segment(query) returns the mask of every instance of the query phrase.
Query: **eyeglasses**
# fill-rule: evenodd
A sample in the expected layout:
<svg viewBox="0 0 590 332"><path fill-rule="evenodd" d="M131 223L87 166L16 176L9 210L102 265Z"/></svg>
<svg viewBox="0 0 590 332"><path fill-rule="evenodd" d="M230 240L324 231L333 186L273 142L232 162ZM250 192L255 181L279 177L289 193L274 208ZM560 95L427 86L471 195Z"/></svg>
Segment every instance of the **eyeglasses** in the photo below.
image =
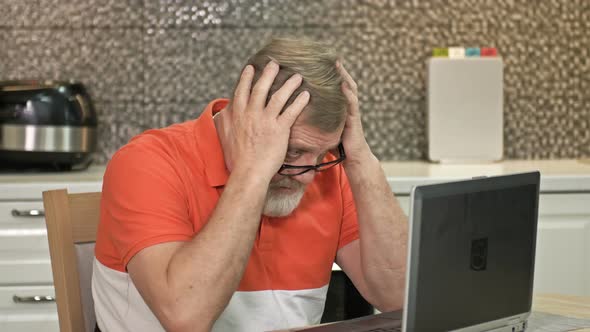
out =
<svg viewBox="0 0 590 332"><path fill-rule="evenodd" d="M338 146L338 154L337 159L328 162L315 165L305 165L297 166L293 165L283 164L277 173L286 176L294 176L303 174L312 170L317 172L321 172L333 167L344 161L346 157L343 145L341 142Z"/></svg>

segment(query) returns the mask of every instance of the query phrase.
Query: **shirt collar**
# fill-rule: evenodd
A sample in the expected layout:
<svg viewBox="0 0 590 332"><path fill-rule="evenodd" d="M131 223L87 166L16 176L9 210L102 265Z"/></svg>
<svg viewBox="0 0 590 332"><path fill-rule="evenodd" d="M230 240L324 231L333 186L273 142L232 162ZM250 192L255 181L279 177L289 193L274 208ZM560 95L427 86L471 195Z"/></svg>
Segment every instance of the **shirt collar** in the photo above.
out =
<svg viewBox="0 0 590 332"><path fill-rule="evenodd" d="M203 112L196 121L195 129L196 143L203 161L205 168L205 175L209 184L213 187L225 186L229 177L229 172L226 165L221 144L219 138L212 116L229 104L229 99L216 99L209 103Z"/></svg>

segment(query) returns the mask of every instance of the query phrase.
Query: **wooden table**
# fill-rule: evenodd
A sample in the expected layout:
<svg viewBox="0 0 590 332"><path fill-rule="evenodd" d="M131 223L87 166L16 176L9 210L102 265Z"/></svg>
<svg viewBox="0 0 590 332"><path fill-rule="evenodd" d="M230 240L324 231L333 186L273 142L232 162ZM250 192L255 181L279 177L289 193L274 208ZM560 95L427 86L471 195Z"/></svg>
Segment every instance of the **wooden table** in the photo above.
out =
<svg viewBox="0 0 590 332"><path fill-rule="evenodd" d="M541 312L575 318L586 319L590 319L590 297L571 296L567 295L549 294L536 294L533 298L533 306L532 310L535 312ZM304 331L304 328L297 328L299 329L294 329L275 331L276 332L283 332ZM590 332L590 328L580 329L574 331L578 332Z"/></svg>
<svg viewBox="0 0 590 332"><path fill-rule="evenodd" d="M571 296L567 295L549 294L538 294L533 297L533 311L537 312L541 312L564 316L583 319L590 319L590 297ZM590 332L590 328L583 328L575 331L584 332Z"/></svg>

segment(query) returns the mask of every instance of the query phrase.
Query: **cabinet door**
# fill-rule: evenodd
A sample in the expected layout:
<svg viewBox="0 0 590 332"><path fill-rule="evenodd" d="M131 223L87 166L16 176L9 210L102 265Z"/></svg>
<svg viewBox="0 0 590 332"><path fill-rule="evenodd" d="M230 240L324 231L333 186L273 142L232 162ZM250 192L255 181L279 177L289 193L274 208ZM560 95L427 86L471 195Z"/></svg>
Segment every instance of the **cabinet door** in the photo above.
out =
<svg viewBox="0 0 590 332"><path fill-rule="evenodd" d="M583 296L590 296L590 194L542 194L540 199L535 274L535 292L565 294Z"/></svg>
<svg viewBox="0 0 590 332"><path fill-rule="evenodd" d="M0 314L0 331L5 332L59 332L59 324L57 314L57 312L46 309L37 309L37 310L25 313L14 310L3 310Z"/></svg>
<svg viewBox="0 0 590 332"><path fill-rule="evenodd" d="M55 297L53 286L49 285L39 286L0 286L0 331L13 332L27 331L36 332L46 331L55 332L59 331L56 303L51 300Z"/></svg>
<svg viewBox="0 0 590 332"><path fill-rule="evenodd" d="M49 251L32 251L16 250L12 251L2 250L0 253L0 285L13 285L36 284L52 284L53 282Z"/></svg>
<svg viewBox="0 0 590 332"><path fill-rule="evenodd" d="M0 201L0 252L5 251L9 252L20 251L24 252L29 251L39 251L48 252L48 247L47 234L45 222L43 215L43 203L40 201L29 202L9 201Z"/></svg>
<svg viewBox="0 0 590 332"><path fill-rule="evenodd" d="M22 202L18 201L0 201L0 285L48 284L52 282L50 259L45 221L43 214L43 201Z"/></svg>

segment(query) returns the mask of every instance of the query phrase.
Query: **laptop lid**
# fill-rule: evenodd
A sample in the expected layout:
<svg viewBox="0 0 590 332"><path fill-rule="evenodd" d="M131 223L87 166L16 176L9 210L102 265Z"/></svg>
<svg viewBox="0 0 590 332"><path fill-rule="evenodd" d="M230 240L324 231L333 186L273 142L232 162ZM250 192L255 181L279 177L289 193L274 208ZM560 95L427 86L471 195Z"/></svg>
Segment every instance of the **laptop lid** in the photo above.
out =
<svg viewBox="0 0 590 332"><path fill-rule="evenodd" d="M406 303L403 322L405 331L485 331L526 319L531 311L540 178L539 172L533 172L414 187L412 191Z"/></svg>

